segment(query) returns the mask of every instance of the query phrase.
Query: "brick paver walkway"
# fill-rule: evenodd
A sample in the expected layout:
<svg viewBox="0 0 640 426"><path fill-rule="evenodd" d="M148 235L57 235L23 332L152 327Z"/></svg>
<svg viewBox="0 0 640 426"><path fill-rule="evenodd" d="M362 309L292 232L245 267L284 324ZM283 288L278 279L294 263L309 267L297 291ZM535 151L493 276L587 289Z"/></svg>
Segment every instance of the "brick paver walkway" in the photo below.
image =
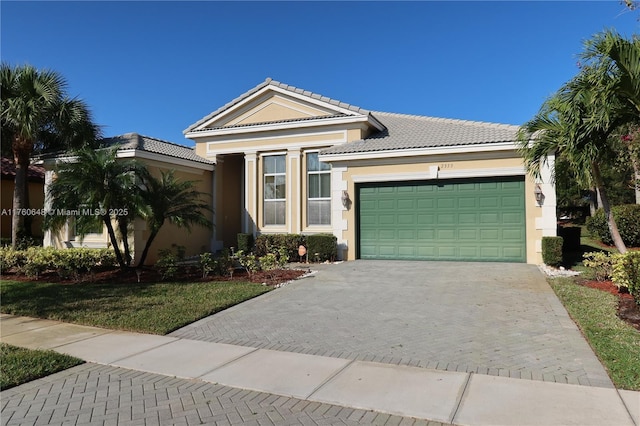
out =
<svg viewBox="0 0 640 426"><path fill-rule="evenodd" d="M316 274L250 301L194 323L171 334L176 337L335 357L520 378L597 386L614 387L605 371L536 266L521 264L378 261L357 261L325 266Z"/></svg>
<svg viewBox="0 0 640 426"><path fill-rule="evenodd" d="M23 385L0 392L2 425L199 425L359 425L417 425L444 426L439 423L307 401L228 387L195 380L188 380L102 365L87 363Z"/></svg>

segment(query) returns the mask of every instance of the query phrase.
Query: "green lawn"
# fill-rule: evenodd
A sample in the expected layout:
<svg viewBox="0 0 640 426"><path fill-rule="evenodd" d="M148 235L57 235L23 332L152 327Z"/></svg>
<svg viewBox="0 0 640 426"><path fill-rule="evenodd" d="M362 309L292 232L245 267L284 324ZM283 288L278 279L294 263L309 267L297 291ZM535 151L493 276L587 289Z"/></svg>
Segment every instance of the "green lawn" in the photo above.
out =
<svg viewBox="0 0 640 426"><path fill-rule="evenodd" d="M617 388L640 391L640 332L616 317L617 297L606 292L578 285L571 278L557 278L549 280L552 287L574 320L578 325L608 372Z"/></svg>
<svg viewBox="0 0 640 426"><path fill-rule="evenodd" d="M10 314L57 320L74 323L123 330L164 335L188 324L268 291L272 287L246 282L194 282L190 283L176 282L141 284L92 283L72 284L65 284L38 282L0 281L0 312Z"/></svg>
<svg viewBox="0 0 640 426"><path fill-rule="evenodd" d="M31 350L0 343L0 357L2 361L0 364L0 390L7 389L54 373L83 363L84 361L70 356L57 353L49 350L45 351L41 350Z"/></svg>

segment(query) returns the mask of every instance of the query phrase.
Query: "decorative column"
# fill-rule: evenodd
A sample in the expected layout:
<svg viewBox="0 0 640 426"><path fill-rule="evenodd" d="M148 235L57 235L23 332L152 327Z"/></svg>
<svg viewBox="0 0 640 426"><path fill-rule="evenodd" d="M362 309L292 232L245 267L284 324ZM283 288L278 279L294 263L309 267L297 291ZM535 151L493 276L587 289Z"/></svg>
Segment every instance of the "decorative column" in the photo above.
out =
<svg viewBox="0 0 640 426"><path fill-rule="evenodd" d="M343 173L347 172L347 167L332 164L331 175L331 222L333 229L333 234L337 237L338 253L339 260L346 260L346 255L348 247L348 241L343 234L348 228L348 221L344 217L344 213L347 209L343 204L343 192L348 191L348 186L347 182L343 177ZM348 194L352 203L356 202L355 201L355 194Z"/></svg>
<svg viewBox="0 0 640 426"><path fill-rule="evenodd" d="M300 149L289 149L287 153L287 220L286 218L288 233L300 233L302 230L301 206L302 180L301 174L302 170L300 159L301 158Z"/></svg>
<svg viewBox="0 0 640 426"><path fill-rule="evenodd" d="M244 158L245 160L245 171L244 186L245 192L243 233L251 233L256 237L258 214L258 196L257 192L258 188L257 163L257 154L256 150L251 152L245 152Z"/></svg>

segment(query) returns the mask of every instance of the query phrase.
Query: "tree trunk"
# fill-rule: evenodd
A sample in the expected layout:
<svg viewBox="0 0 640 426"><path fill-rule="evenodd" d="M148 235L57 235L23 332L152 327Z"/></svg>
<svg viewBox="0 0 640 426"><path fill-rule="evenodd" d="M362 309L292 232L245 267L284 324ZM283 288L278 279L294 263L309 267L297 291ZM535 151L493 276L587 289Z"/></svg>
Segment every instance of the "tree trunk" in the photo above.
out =
<svg viewBox="0 0 640 426"><path fill-rule="evenodd" d="M131 264L132 258L130 253L130 249L128 239L128 223L125 217L118 217L117 220L119 230L123 244L124 251L123 258L128 268Z"/></svg>
<svg viewBox="0 0 640 426"><path fill-rule="evenodd" d="M12 220L12 247L15 248L18 241L18 237L24 235L25 231L24 226L24 216L21 210L26 208L28 203L26 199L27 193L26 189L27 185L27 176L30 159L31 147L31 142L20 137L16 137L12 146L14 158L15 172Z"/></svg>
<svg viewBox="0 0 640 426"><path fill-rule="evenodd" d="M637 158L633 154L630 147L631 155L631 161L634 172L634 183L633 181L635 196L635 203L640 205L640 166Z"/></svg>
<svg viewBox="0 0 640 426"><path fill-rule="evenodd" d="M137 268L139 268L143 266L145 261L148 254L148 252L153 241L157 235L159 231L160 227L153 229L146 243L139 262L137 266Z"/></svg>
<svg viewBox="0 0 640 426"><path fill-rule="evenodd" d="M111 218L108 214L101 217L107 228L111 243L113 247L117 262L123 270L126 269L127 266L123 259L113 227L111 222Z"/></svg>
<svg viewBox="0 0 640 426"><path fill-rule="evenodd" d="M595 183L600 195L602 205L608 225L611 236L615 246L622 255L628 251L621 237L611 210L599 167L598 163L593 162L592 165Z"/></svg>
<svg viewBox="0 0 640 426"><path fill-rule="evenodd" d="M598 207L597 202L598 197L597 194L597 189L592 187L589 191L589 201L590 215L593 217L596 213Z"/></svg>

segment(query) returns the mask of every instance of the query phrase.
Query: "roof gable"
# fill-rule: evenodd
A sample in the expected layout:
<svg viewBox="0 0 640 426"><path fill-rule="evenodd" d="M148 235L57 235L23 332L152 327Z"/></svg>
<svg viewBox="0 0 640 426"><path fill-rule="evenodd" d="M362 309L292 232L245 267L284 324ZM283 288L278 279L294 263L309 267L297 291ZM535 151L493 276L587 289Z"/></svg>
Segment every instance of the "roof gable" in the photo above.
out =
<svg viewBox="0 0 640 426"><path fill-rule="evenodd" d="M337 117L360 117L365 121L371 118L367 110L272 80L269 78L262 83L185 129L184 134L221 129L228 129L236 127L256 126L277 123L287 123ZM377 127L382 128L379 123L373 122Z"/></svg>

